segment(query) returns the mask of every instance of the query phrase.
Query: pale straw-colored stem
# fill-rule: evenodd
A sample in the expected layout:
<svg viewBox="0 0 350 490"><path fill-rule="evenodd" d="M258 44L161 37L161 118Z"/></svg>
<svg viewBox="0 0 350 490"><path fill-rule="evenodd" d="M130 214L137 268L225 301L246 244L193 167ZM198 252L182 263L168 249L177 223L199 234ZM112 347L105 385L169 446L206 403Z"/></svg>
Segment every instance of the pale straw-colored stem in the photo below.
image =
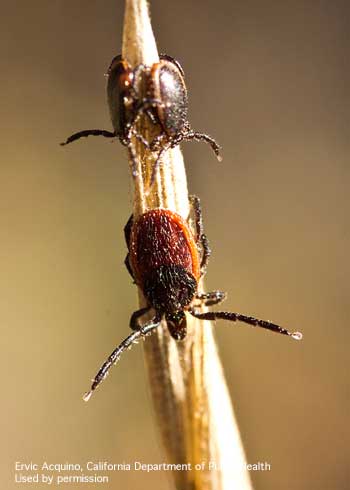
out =
<svg viewBox="0 0 350 490"><path fill-rule="evenodd" d="M176 490L250 490L251 484L245 465L245 456L213 335L211 323L198 320L188 315L188 334L184 342L177 342L170 337L165 324L144 341L144 350L155 414L165 452L165 460L170 463L191 464L193 471L174 471L170 473ZM139 142L135 141L137 151L139 178L133 180L135 184L133 213L135 218L147 210L158 207L171 209L187 219L189 215L189 206L187 184L183 158L179 147L165 153L155 184L148 196L145 192L154 158ZM152 29L146 0L126 0L122 53L132 66L140 64L151 65L159 61L157 48ZM146 136L155 129L145 117L141 122L139 129ZM203 464L203 469L195 471L195 465ZM144 306L144 300L140 291L140 306ZM216 468L210 469L209 462L216 464Z"/></svg>

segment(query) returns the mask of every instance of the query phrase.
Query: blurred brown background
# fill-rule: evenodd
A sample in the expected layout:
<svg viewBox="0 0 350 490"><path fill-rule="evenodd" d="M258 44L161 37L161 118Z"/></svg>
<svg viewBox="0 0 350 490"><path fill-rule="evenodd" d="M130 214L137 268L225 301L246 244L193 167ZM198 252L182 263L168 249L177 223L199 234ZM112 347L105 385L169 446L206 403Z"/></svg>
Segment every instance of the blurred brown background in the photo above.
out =
<svg viewBox="0 0 350 490"><path fill-rule="evenodd" d="M215 135L224 148L224 162L219 165L205 144L184 144L190 191L202 197L206 229L214 252L206 281L208 288L221 288L230 292L225 308L274 320L305 333L302 344L267 332L217 322L217 337L249 462L266 461L273 465L270 472L251 474L257 490L328 490L349 488L349 393L347 360L349 356L349 108L349 3L344 1L266 1L250 0L189 2L182 0L173 3L157 0L150 7L159 50L175 56L184 65L190 98L190 119L194 128ZM57 144L76 130L96 127L111 128L105 100L105 72L111 58L120 51L123 1L72 0L27 2L23 0L2 5L1 48L1 315L2 347L1 458L3 489L15 488L14 462L84 463L89 460L163 462L154 425L140 347L128 353L90 403L84 404L80 397L105 355L128 333L128 319L136 304L136 291L123 265L125 250L122 229L131 211L131 189L124 147L94 137L63 149ZM168 489L166 474L122 472L110 475L111 485L98 488Z"/></svg>

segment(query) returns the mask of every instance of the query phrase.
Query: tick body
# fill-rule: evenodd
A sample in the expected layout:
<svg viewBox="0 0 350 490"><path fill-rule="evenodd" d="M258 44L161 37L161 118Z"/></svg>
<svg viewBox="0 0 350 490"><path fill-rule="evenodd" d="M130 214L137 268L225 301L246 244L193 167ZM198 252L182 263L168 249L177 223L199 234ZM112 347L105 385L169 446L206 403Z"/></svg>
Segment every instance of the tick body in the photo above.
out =
<svg viewBox="0 0 350 490"><path fill-rule="evenodd" d="M156 209L143 214L133 225L132 218L126 229L126 235L129 251L126 261L130 266L129 270L136 283L142 290L149 305L156 311L165 316L171 335L177 340L181 340L186 334L186 322L184 310L190 305L197 290L201 273L199 252L197 246L196 240L188 225L181 216L167 209Z"/></svg>
<svg viewBox="0 0 350 490"><path fill-rule="evenodd" d="M100 135L110 138L116 137L128 148L133 174L137 176L137 161L133 141L133 137L142 142L149 151L157 153L151 176L150 185L154 182L156 173L165 151L176 146L183 141L188 140L203 141L210 144L218 159L221 160L219 146L214 139L206 134L193 131L188 121L188 99L183 70L178 62L173 58L167 55L161 55L159 62L150 66L140 65L132 68L127 61L118 55L112 61L108 70L107 97L114 132L96 129L81 131L70 136L63 145L70 143L82 137L93 135ZM149 141L144 138L137 130L137 123L143 114L158 128L158 134Z"/></svg>
<svg viewBox="0 0 350 490"><path fill-rule="evenodd" d="M166 55L161 55L159 63L155 63L149 67L145 65L139 65L133 70L127 62L119 55L112 60L108 72L107 95L112 123L116 134L121 136L125 142L128 138L129 128L134 124L137 116L145 111L152 121L160 125L162 136L168 139L176 138L179 134L183 134L188 125L187 116L188 103L187 92L182 69L178 62ZM140 88L141 82L145 87L144 91Z"/></svg>
<svg viewBox="0 0 350 490"><path fill-rule="evenodd" d="M194 212L195 224L193 231L190 223L177 214L167 209L156 209L148 211L135 220L132 215L125 227L125 237L128 249L125 264L134 281L143 293L147 306L134 312L130 319L130 326L133 331L112 353L100 369L93 381L90 391L83 396L86 401L90 398L93 392L106 377L112 365L117 362L124 351L139 339L146 336L158 327L164 319L172 337L178 341L183 340L187 334L186 318L189 314L199 319L208 320L224 319L234 322L242 322L267 329L299 340L303 337L300 332L291 332L274 323L238 313L222 311L201 311L202 306L211 306L221 303L227 294L219 290L206 293L199 292L199 279L205 274L210 254L210 250L206 236L203 231L202 216L199 198L192 196L190 200ZM141 318L148 312L153 312L151 320L142 322Z"/></svg>

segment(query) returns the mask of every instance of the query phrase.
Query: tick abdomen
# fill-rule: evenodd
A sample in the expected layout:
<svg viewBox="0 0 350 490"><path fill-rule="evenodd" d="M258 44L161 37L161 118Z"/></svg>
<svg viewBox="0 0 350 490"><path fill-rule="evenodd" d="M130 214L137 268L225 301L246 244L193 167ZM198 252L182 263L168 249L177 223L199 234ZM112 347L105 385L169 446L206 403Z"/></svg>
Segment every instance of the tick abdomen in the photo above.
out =
<svg viewBox="0 0 350 490"><path fill-rule="evenodd" d="M142 286L149 275L162 266L181 266L186 272L190 274L197 280L199 276L198 252L194 238L187 224L181 216L169 210L160 209L156 209L147 212L141 216L133 226L129 246L131 265L135 275L136 281Z"/></svg>

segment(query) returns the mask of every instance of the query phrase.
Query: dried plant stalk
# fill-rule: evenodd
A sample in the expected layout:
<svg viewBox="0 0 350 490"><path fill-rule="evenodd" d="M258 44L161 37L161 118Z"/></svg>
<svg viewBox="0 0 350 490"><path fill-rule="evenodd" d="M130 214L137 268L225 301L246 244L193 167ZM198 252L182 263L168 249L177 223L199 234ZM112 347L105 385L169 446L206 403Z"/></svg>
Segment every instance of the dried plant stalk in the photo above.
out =
<svg viewBox="0 0 350 490"><path fill-rule="evenodd" d="M191 464L193 471L172 471L175 487L179 490L231 490L235 488L242 490L252 489L245 465L245 457L213 335L210 323L188 317L188 334L185 341L177 342L170 337L165 325L155 331L144 343L144 349L155 413L168 463ZM156 181L148 196L144 192L149 179L154 157L138 141L134 141L137 153L139 178L135 179L134 204L133 212L135 217L152 208L159 207L171 209L187 219L189 212L187 184L183 158L179 147L168 151L164 156ZM157 48L153 34L146 0L126 0L122 54L132 66L142 64L151 65L159 60ZM154 126L144 117L138 129L148 138ZM140 307L144 306L144 298L139 291ZM210 468L209 462L216 464L216 468ZM194 467L203 463L203 467L199 470Z"/></svg>

